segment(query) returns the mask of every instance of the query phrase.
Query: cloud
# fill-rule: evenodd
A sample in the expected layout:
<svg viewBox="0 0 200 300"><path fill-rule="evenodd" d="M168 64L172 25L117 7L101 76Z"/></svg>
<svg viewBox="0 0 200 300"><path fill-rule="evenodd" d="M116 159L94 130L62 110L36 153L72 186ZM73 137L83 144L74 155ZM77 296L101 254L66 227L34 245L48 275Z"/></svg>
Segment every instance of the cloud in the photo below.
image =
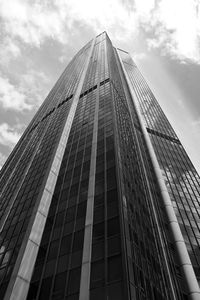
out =
<svg viewBox="0 0 200 300"><path fill-rule="evenodd" d="M120 38L122 38L137 28L136 19L132 17L124 4L118 0L100 0L102 1L87 0L83 1L79 0L67 0L43 1L7 0L2 0L0 3L0 9L4 32L13 38L19 39L25 43L39 47L47 38L51 38L65 44L69 41L68 36L76 31L75 23L80 21L90 26L96 32L102 31L106 29L110 29ZM114 29L117 25L117 31Z"/></svg>
<svg viewBox="0 0 200 300"><path fill-rule="evenodd" d="M26 95L26 98L29 99L29 105L34 106L34 108L38 108L44 99L44 98L48 91L47 88L48 82L49 84L49 80L48 78L43 72L31 69L26 73L21 76L19 85Z"/></svg>
<svg viewBox="0 0 200 300"><path fill-rule="evenodd" d="M40 46L41 42L46 38L55 38L61 41L63 40L64 30L64 26L62 15L58 8L54 6L52 2L44 1L38 1L12 0L2 0L0 3L1 18L2 18L4 27L4 31L11 36L19 38L23 42L37 46Z"/></svg>
<svg viewBox="0 0 200 300"><path fill-rule="evenodd" d="M154 0L136 0L132 1L128 0L103 0L99 1L89 0L53 0L55 1L1 0L0 7L2 23L2 29L5 34L12 38L14 45L4 46L10 48L14 55L18 52L17 47L16 40L20 40L27 44L38 47L47 39L52 39L58 41L63 44L67 44L71 35L76 34L76 22L80 22L84 25L90 26L95 33L107 30L114 40L119 41L136 38L140 33L141 28L151 35L145 37L149 50L156 48L160 48L163 55L170 55L181 60L189 59L195 62L200 62L199 45L200 25L199 18L200 2L195 0L162 0L158 1Z"/></svg>
<svg viewBox="0 0 200 300"><path fill-rule="evenodd" d="M0 102L5 110L15 110L19 112L23 112L25 110L29 111L39 106L44 98L46 90L45 88L47 83L48 83L48 79L43 72L38 71L34 70L29 70L28 72L20 76L20 80L15 84L11 83L10 80L1 74L0 75Z"/></svg>
<svg viewBox="0 0 200 300"><path fill-rule="evenodd" d="M32 105L28 104L26 101L26 96L20 87L18 87L14 85L6 78L0 75L0 102L5 109L13 109L19 111L32 109Z"/></svg>
<svg viewBox="0 0 200 300"><path fill-rule="evenodd" d="M0 50L0 58L1 56L0 64L6 66L11 61L9 60L15 59L20 56L21 52L20 48L17 43L18 42L14 41L8 37L6 37L2 39L2 42Z"/></svg>
<svg viewBox="0 0 200 300"><path fill-rule="evenodd" d="M15 129L15 128L8 126L10 125L6 123L2 123L1 125L0 123L0 144L4 145L5 146L9 146L7 147L11 148L16 144L20 137L20 136Z"/></svg>
<svg viewBox="0 0 200 300"><path fill-rule="evenodd" d="M199 1L183 0L185 1L177 0L161 0L158 4L153 11L151 15L150 24L143 24L143 25L147 31L151 32L152 37L146 40L149 48L149 49L156 48L161 48L162 55L170 55L174 58L181 60L190 60L196 63L200 63L200 54L199 50L200 40L200 14L199 16L200 3Z"/></svg>

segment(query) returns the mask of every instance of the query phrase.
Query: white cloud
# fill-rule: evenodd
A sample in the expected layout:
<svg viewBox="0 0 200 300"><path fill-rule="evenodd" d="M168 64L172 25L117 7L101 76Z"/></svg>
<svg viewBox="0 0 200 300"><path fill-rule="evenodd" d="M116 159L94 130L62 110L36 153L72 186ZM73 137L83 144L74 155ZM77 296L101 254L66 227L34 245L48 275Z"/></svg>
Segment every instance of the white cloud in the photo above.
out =
<svg viewBox="0 0 200 300"><path fill-rule="evenodd" d="M25 109L28 110L32 109L32 105L28 104L26 101L26 96L24 93L21 89L21 88L14 85L6 78L0 75L0 102L5 109L12 109L20 111L25 110Z"/></svg>
<svg viewBox="0 0 200 300"><path fill-rule="evenodd" d="M42 72L31 69L26 73L21 76L19 85L26 95L26 98L29 99L29 105L33 105L36 109L41 104L45 97L48 91L47 84L48 86L49 81L48 77Z"/></svg>
<svg viewBox="0 0 200 300"><path fill-rule="evenodd" d="M1 56L0 64L3 65L7 65L10 61L12 59L16 59L19 55L20 57L21 51L17 43L13 40L8 37L5 37L2 41L1 47L0 50L0 58Z"/></svg>
<svg viewBox="0 0 200 300"><path fill-rule="evenodd" d="M53 0L45 1L39 0L35 1L27 0L0 0L0 13L2 20L2 29L4 33L13 39L13 46L9 46L14 55L18 52L16 40L20 40L27 44L39 47L47 39L51 38L65 44L69 42L69 36L76 32L76 23L80 22L82 26L86 25L93 29L97 34L106 29L114 41L130 41L137 37L140 32L141 27L145 28L146 32L151 34L151 38L147 38L147 44L149 49L156 48L161 48L163 55L170 55L181 60L189 59L195 62L200 62L199 46L200 28L199 12L200 8L200 0L162 0L158 1L152 0L103 0L99 1L91 0Z"/></svg>
<svg viewBox="0 0 200 300"><path fill-rule="evenodd" d="M46 84L48 83L48 79L43 72L32 70L27 71L29 72L20 76L20 79L17 84L11 83L7 77L0 75L0 102L4 109L8 110L9 109L15 110L21 112L25 110L31 110L38 107L44 99L45 94L47 93L46 88Z"/></svg>
<svg viewBox="0 0 200 300"><path fill-rule="evenodd" d="M133 34L137 35L139 26L142 24L146 29L153 29L155 36L148 42L149 48L156 47L165 46L165 51L177 57L185 57L197 61L200 59L198 42L200 30L199 17L200 4L198 0L160 0L159 2L154 0L134 0L132 6L131 1L109 0L93 1L95 0L64 0L46 1L2 0L0 3L0 8L4 31L12 37L21 39L23 42L38 46L47 38L52 38L64 43L68 43L68 35L71 30L75 31L75 22L80 21L92 27L95 32L99 32L107 29L115 39L119 40L128 38Z"/></svg>
<svg viewBox="0 0 200 300"><path fill-rule="evenodd" d="M76 30L74 23L80 21L91 26L96 33L108 29L112 30L119 38L124 38L131 32L137 29L136 19L120 0L103 0L99 1L89 0L74 0L36 1L36 2L24 0L1 0L0 5L1 16L4 25L3 27L4 31L11 36L19 39L26 43L36 46L40 46L43 41L47 38L52 38L66 44L68 41L68 34Z"/></svg>
<svg viewBox="0 0 200 300"><path fill-rule="evenodd" d="M137 31L137 18L134 18L134 12L126 9L128 8L121 1L117 0L106 0L98 1L88 0L82 1L78 0L60 1L58 0L57 3L62 3L62 7L64 8L64 11L70 11L70 16L73 16L73 20L79 20L91 26L96 33L100 33L102 31L107 30L115 39L120 40L125 39L132 33Z"/></svg>
<svg viewBox="0 0 200 300"><path fill-rule="evenodd" d="M9 34L14 37L20 38L23 42L34 45L39 46L44 39L48 37L52 37L58 40L63 40L64 28L64 24L59 11L56 7L54 7L52 2L42 1L34 1L36 2L21 0L1 0L0 5L1 17L4 23L4 30Z"/></svg>
<svg viewBox="0 0 200 300"><path fill-rule="evenodd" d="M7 146L11 148L16 144L20 137L20 135L16 132L15 128L10 127L7 123L4 123L0 124L0 144Z"/></svg>
<svg viewBox="0 0 200 300"><path fill-rule="evenodd" d="M149 48L156 48L161 47L163 55L169 54L174 57L183 60L188 59L194 62L200 63L200 53L199 49L200 35L200 15L199 17L200 1L190 0L161 0L158 5L153 12L150 20L150 24L145 24L147 30L154 30L154 37L148 40L148 44Z"/></svg>

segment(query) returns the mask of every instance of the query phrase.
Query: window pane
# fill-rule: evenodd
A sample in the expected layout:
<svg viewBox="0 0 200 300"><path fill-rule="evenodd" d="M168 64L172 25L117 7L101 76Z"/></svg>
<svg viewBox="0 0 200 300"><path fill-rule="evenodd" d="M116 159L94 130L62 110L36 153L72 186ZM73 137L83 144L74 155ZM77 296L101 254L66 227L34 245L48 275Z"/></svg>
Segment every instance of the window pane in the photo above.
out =
<svg viewBox="0 0 200 300"><path fill-rule="evenodd" d="M93 240L98 240L102 238L103 238L104 234L104 224L103 222L95 225L94 224L93 231Z"/></svg>
<svg viewBox="0 0 200 300"><path fill-rule="evenodd" d="M119 236L115 236L115 237L108 239L108 256L112 256L111 255L119 253L121 251L121 247L120 238Z"/></svg>
<svg viewBox="0 0 200 300"><path fill-rule="evenodd" d="M52 242L50 246L48 257L48 260L54 259L56 257L58 250L59 240Z"/></svg>
<svg viewBox="0 0 200 300"><path fill-rule="evenodd" d="M95 289L91 290L90 295L90 300L104 300L105 298L105 292L104 288L97 288L99 289ZM112 300L111 298L110 300Z"/></svg>
<svg viewBox="0 0 200 300"><path fill-rule="evenodd" d="M49 299L50 294L50 290L49 286L50 288L51 286L52 277L48 277L50 278L47 278L42 281L42 285L41 287L39 299Z"/></svg>
<svg viewBox="0 0 200 300"><path fill-rule="evenodd" d="M91 288L93 288L98 287L103 285L104 281L104 270L105 264L103 260L100 261L92 263L91 268Z"/></svg>
<svg viewBox="0 0 200 300"><path fill-rule="evenodd" d="M79 291L80 283L81 268L75 268L77 269L72 269L69 274L68 289L68 294L78 293L77 292Z"/></svg>
<svg viewBox="0 0 200 300"><path fill-rule="evenodd" d="M109 282L123 278L122 277L122 271L121 256L114 256L116 257L112 257L108 259L108 280Z"/></svg>
<svg viewBox="0 0 200 300"><path fill-rule="evenodd" d="M75 232L74 237L73 246L73 250L71 251L75 252L81 250L83 246L84 230L79 231Z"/></svg>
<svg viewBox="0 0 200 300"><path fill-rule="evenodd" d="M61 244L60 255L66 254L70 252L71 247L71 243L72 235L69 235L65 236L62 240Z"/></svg>
<svg viewBox="0 0 200 300"><path fill-rule="evenodd" d="M64 292L67 275L67 272L63 272L65 273L61 273L55 276L54 291L62 291ZM49 289L49 287L46 288Z"/></svg>
<svg viewBox="0 0 200 300"><path fill-rule="evenodd" d="M117 216L116 218L114 218L110 220L108 220L107 225L107 231L108 237L113 235L118 234L120 233L119 220Z"/></svg>
<svg viewBox="0 0 200 300"><path fill-rule="evenodd" d="M93 244L92 249L92 260L95 260L100 259L104 257L104 241L103 241Z"/></svg>
<svg viewBox="0 0 200 300"><path fill-rule="evenodd" d="M113 284L108 286L108 299L111 300L113 299L118 300L124 299L124 296L122 290L122 284L120 283L116 283L118 284Z"/></svg>

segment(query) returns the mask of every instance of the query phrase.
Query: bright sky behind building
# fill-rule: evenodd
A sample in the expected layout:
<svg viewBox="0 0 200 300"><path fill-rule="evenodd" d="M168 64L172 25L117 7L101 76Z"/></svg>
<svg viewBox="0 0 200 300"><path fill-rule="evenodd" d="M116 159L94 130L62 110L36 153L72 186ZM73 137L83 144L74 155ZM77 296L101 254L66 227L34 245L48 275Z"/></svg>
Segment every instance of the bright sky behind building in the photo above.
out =
<svg viewBox="0 0 200 300"><path fill-rule="evenodd" d="M183 144L198 171L200 172L200 103L199 99L200 89L200 0L105 0L53 0L0 0L0 37L1 41L0 54L0 166L2 165L40 105L70 60L83 45L103 31L107 31L114 45L129 52L139 67Z"/></svg>

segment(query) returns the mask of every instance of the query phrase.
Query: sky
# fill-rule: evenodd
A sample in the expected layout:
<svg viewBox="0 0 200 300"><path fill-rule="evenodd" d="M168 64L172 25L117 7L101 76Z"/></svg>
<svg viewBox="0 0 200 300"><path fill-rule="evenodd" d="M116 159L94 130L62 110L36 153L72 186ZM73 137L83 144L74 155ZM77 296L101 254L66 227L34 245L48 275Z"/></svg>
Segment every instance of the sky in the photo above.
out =
<svg viewBox="0 0 200 300"><path fill-rule="evenodd" d="M0 169L32 118L62 72L74 55L90 40L101 32L106 31L112 41L113 45L129 52L141 71L176 132L196 168L200 174L200 99L200 0L83 0L0 0L0 138Z"/></svg>

